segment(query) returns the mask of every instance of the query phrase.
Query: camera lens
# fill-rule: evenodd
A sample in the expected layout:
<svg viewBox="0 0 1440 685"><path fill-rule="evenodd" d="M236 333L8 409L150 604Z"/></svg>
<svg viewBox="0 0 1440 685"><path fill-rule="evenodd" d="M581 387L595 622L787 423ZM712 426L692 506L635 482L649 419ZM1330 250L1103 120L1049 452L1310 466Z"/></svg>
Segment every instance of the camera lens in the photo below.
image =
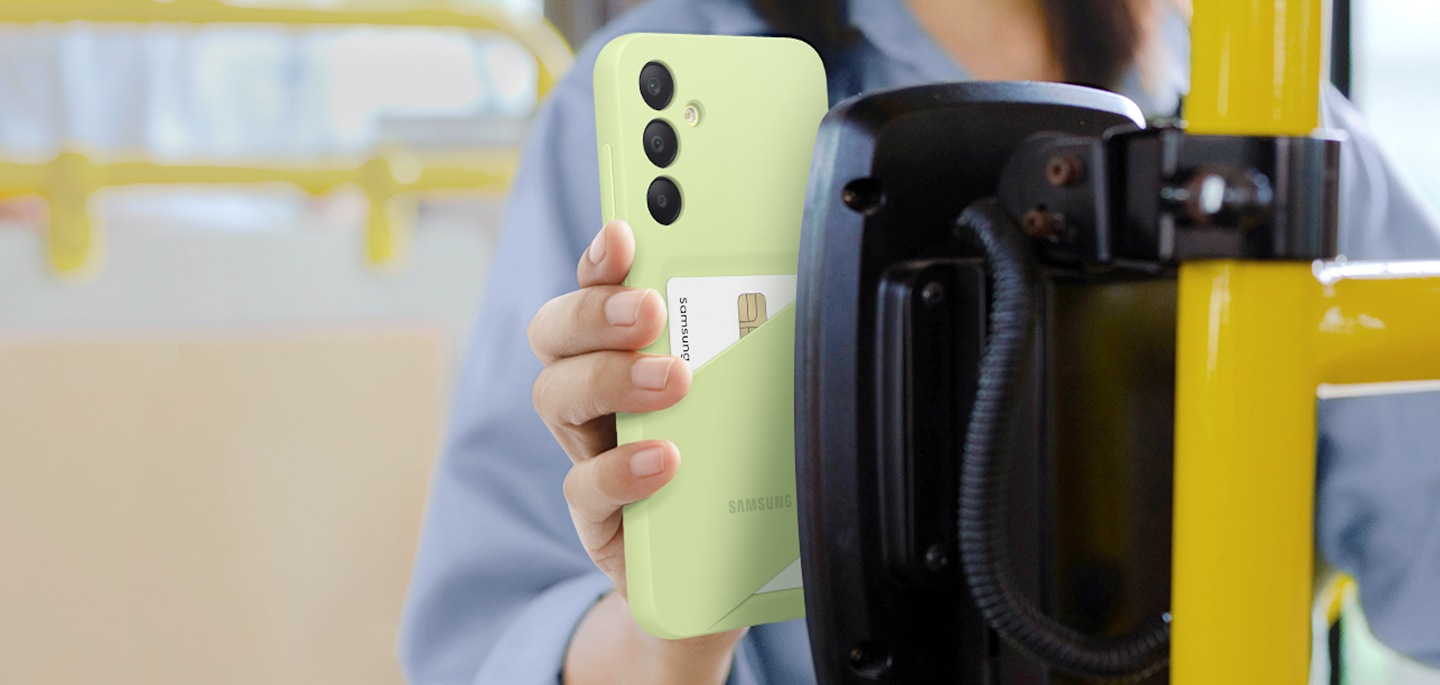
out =
<svg viewBox="0 0 1440 685"><path fill-rule="evenodd" d="M642 68L639 81L642 98L652 109L659 110L663 109L671 102L674 92L674 86L672 76L669 70L661 63L651 61Z"/></svg>
<svg viewBox="0 0 1440 685"><path fill-rule="evenodd" d="M659 177L652 182L647 192L647 202L650 213L655 220L662 225L671 225L679 215L681 207L681 197L679 189L671 179L664 177Z"/></svg>
<svg viewBox="0 0 1440 685"><path fill-rule="evenodd" d="M675 130L665 120L657 119L648 124L644 131L644 145L647 156L653 164L661 168L669 166L674 160L678 152L678 143Z"/></svg>

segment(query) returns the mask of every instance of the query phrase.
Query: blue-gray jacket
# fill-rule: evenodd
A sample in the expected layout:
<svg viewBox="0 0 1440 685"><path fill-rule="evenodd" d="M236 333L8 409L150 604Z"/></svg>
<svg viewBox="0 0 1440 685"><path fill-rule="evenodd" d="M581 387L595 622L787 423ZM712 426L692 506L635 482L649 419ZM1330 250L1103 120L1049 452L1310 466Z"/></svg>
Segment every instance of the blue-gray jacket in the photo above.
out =
<svg viewBox="0 0 1440 685"><path fill-rule="evenodd" d="M537 114L514 186L489 285L457 393L447 445L436 473L404 621L401 649L405 672L414 685L539 685L556 683L569 637L581 615L609 588L608 579L593 566L577 539L562 492L562 481L571 463L531 407L531 385L541 367L528 348L524 329L535 311L547 300L575 288L574 265L601 224L591 81L595 54L610 37L637 31L759 35L769 31L743 0L653 0L626 14L591 40ZM1415 394L1401 401L1368 399L1331 402L1322 408L1318 532L1319 548L1331 562L1357 576L1372 629L1393 647L1440 665L1440 452L1434 431L1440 396ZM1414 196L1398 183L1348 103L1333 92L1326 100L1326 125L1350 131L1344 162L1343 251L1355 259L1440 257L1440 231ZM932 40L901 0L851 0L851 19L864 35L858 58L834 81L867 90L930 82L967 80L966 72ZM787 685L814 681L803 621L757 626L740 643L730 683ZM1166 54L1152 56L1160 68L1130 76L1124 90L1151 115L1172 113L1188 78L1188 34L1178 15L1165 23Z"/></svg>

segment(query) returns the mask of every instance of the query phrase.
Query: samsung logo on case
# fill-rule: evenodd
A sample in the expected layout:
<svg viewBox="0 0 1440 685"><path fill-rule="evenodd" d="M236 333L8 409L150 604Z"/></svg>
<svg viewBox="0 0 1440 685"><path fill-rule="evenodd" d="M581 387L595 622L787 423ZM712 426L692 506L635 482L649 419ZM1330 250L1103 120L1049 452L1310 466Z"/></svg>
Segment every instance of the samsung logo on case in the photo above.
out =
<svg viewBox="0 0 1440 685"><path fill-rule="evenodd" d="M794 495L781 495L752 498L729 500L729 513L733 514L774 510L792 508L794 504Z"/></svg>

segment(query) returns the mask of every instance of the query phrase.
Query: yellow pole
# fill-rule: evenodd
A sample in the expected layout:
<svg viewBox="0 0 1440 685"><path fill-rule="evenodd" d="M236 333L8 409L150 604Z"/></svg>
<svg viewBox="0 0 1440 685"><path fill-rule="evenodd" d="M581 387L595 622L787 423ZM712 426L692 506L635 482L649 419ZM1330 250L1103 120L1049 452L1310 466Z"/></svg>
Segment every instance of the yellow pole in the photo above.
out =
<svg viewBox="0 0 1440 685"><path fill-rule="evenodd" d="M1310 264L1215 261L1187 263L1180 269L1177 356L1172 675L1174 685L1227 683L1304 684L1308 677L1313 562L1314 422L1314 304L1317 292ZM1204 0L1197 2L1193 23L1192 86L1184 111L1192 133L1243 135L1308 135L1318 127L1323 4L1321 0Z"/></svg>
<svg viewBox="0 0 1440 685"><path fill-rule="evenodd" d="M1172 650L1171 669L1173 685L1232 683L1300 685L1307 681L1309 657L1315 436L1313 318L1316 287L1308 265L1227 261L1186 263L1181 272L1178 310Z"/></svg>
<svg viewBox="0 0 1440 685"><path fill-rule="evenodd" d="M98 272L102 253L102 233L96 230L91 213L90 198L99 185L97 169L84 154L74 151L66 151L57 156L48 167L47 181L41 189L41 195L47 200L49 227L47 245L51 263L57 273L76 278L85 277Z"/></svg>
<svg viewBox="0 0 1440 685"><path fill-rule="evenodd" d="M1325 6L1322 0L1199 0L1196 4L1192 27L1192 84L1185 102L1185 117L1191 132L1205 134L1302 136L1311 134L1319 125L1319 98L1323 75L1323 15Z"/></svg>

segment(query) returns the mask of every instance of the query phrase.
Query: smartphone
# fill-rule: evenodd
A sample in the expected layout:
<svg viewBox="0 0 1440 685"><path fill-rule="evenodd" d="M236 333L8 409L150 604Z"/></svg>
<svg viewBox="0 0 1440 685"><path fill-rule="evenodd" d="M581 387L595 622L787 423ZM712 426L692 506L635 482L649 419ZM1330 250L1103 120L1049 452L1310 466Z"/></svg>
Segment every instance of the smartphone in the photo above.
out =
<svg viewBox="0 0 1440 685"><path fill-rule="evenodd" d="M794 39L667 34L630 34L613 39L598 55L594 78L603 219L626 219L635 233L636 255L625 285L655 289L666 300L667 328L645 353L678 355L689 362L695 375L687 396L670 409L616 416L620 444L650 439L672 440L682 456L677 476L653 496L624 508L628 601L638 625L659 638L683 638L803 616L794 455L794 308L800 229L810 163L819 124L829 107L825 75L820 58L809 45Z"/></svg>

